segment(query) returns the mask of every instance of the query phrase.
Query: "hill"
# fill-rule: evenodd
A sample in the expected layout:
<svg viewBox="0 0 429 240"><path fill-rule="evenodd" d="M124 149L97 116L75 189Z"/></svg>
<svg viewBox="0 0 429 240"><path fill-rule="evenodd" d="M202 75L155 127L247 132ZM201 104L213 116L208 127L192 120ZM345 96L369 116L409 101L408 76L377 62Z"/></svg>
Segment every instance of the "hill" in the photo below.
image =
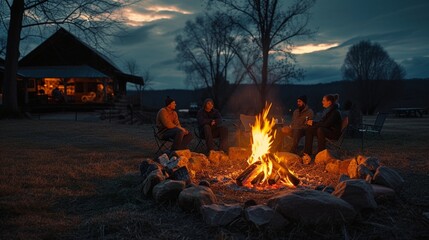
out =
<svg viewBox="0 0 429 240"><path fill-rule="evenodd" d="M350 92L354 91L353 87L349 81L339 81L330 83L310 85L299 84L283 85L275 85L270 91L268 100L273 103L272 113L284 115L288 113L290 109L294 109L297 97L301 95L307 95L309 104L313 109L317 111L321 109L321 100L323 96L328 93L336 93L340 94L340 104L349 99L353 101L350 97ZM381 105L377 111L389 111L393 107L429 107L429 95L426 93L429 88L429 79L410 79L402 82L401 91L391 100ZM149 90L145 91L143 96L144 108L151 110L156 110L164 106L164 100L168 95L176 100L178 109L184 109L189 108L190 103L196 102L200 105L208 95L202 89L198 90L183 90L171 89L169 90ZM229 102L222 110L223 114L246 113L253 115L258 107L258 93L253 85L245 84L238 87L231 98ZM129 91L128 95L134 104L138 106L138 94L134 91Z"/></svg>

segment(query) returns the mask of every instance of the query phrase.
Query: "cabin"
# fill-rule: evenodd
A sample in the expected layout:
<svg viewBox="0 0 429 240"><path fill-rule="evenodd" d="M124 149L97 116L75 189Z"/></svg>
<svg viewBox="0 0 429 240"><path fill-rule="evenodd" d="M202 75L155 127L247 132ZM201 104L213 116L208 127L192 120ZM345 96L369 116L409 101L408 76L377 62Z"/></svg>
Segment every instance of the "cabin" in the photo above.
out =
<svg viewBox="0 0 429 240"><path fill-rule="evenodd" d="M118 96L125 95L127 83L144 85L144 81L142 77L124 73L112 62L108 58L73 35L61 27L60 29L42 43L19 61L19 75L23 77L18 79L18 102L25 105L52 104L64 103L67 104L84 104L93 103L104 104L109 102Z"/></svg>

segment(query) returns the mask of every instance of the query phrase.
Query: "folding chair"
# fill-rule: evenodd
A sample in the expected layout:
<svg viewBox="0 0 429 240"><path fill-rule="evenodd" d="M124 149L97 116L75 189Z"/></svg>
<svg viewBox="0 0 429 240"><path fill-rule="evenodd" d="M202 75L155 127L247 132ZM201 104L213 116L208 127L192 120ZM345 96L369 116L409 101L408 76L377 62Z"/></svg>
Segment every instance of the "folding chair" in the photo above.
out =
<svg viewBox="0 0 429 240"><path fill-rule="evenodd" d="M238 131L238 145L242 147L241 138L244 137L248 138L250 143L251 143L251 130L252 132L251 126L255 125L256 117L255 115L248 115L240 114L240 125L234 124Z"/></svg>
<svg viewBox="0 0 429 240"><path fill-rule="evenodd" d="M157 149L155 153L156 154L157 154L162 151L169 150L173 142L173 139L163 139L158 135L158 131L156 126L152 126L153 130L154 138L158 148Z"/></svg>
<svg viewBox="0 0 429 240"><path fill-rule="evenodd" d="M202 148L206 147L205 140L205 138L201 135L198 127L194 127L194 134L197 138L196 137L197 143L197 144L194 149L196 152ZM220 143L217 140L220 138L215 138L214 141L215 145L219 148Z"/></svg>
<svg viewBox="0 0 429 240"><path fill-rule="evenodd" d="M358 130L361 134L361 149L363 152L363 149L365 134L371 134L376 135L380 137L381 135L381 131L384 125L384 123L387 117L388 113L383 112L379 112L375 120L374 124L362 124L360 125Z"/></svg>
<svg viewBox="0 0 429 240"><path fill-rule="evenodd" d="M349 122L349 120L347 116L343 118L341 126L341 132L340 136L337 140L331 139L326 139L327 145L332 147L336 149L337 150L342 150L342 146L344 139L345 135L346 135Z"/></svg>

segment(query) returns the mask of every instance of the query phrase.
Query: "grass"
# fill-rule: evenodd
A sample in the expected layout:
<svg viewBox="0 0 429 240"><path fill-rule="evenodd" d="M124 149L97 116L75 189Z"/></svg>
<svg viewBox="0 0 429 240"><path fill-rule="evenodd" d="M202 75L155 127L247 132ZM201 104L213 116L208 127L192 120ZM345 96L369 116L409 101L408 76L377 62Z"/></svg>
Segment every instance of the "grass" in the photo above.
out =
<svg viewBox="0 0 429 240"><path fill-rule="evenodd" d="M102 122L85 122L46 120L0 120L0 239L202 239L250 239L263 238L268 236L273 239L299 239L310 236L316 238L327 239L347 236L351 239L415 239L429 237L428 222L421 216L429 207L429 150L427 142L429 135L429 122L427 118L404 119L398 118L387 118L382 134L382 139L371 138L366 141L364 151L360 153L360 139L346 139L344 143L350 156L361 154L378 157L382 163L399 171L407 183L395 202L388 202L380 206L375 213L363 220L350 226L328 229L309 229L303 226L296 226L279 233L271 233L256 229L233 226L229 228L212 228L205 225L199 214L182 212L176 204L160 205L140 195L138 165L145 158L152 157L156 146L152 138L152 130L149 125L134 126ZM230 202L234 196L224 196ZM375 119L370 117L365 120L370 122ZM238 203L247 199L237 199Z"/></svg>

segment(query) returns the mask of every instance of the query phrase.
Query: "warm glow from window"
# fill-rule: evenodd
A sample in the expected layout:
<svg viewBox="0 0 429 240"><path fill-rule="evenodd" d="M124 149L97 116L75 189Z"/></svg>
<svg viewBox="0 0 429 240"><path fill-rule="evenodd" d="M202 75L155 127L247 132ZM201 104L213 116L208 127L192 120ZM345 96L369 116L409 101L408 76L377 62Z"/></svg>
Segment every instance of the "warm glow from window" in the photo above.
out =
<svg viewBox="0 0 429 240"><path fill-rule="evenodd" d="M311 44L299 46L293 47L292 52L294 54L303 54L308 53L325 50L330 48L335 47L339 45L338 43L329 44L325 44L321 43L323 44Z"/></svg>

